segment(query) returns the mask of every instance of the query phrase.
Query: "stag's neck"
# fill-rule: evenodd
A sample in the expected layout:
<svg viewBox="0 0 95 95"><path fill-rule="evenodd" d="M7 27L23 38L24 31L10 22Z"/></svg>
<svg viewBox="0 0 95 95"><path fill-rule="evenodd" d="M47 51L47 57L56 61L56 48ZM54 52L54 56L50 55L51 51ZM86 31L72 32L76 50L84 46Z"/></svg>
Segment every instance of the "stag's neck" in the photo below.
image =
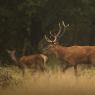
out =
<svg viewBox="0 0 95 95"><path fill-rule="evenodd" d="M58 51L64 51L68 48L67 47L59 45L56 45L55 49Z"/></svg>
<svg viewBox="0 0 95 95"><path fill-rule="evenodd" d="M56 54L57 57L64 56L66 52L66 49L68 49L64 46L57 45L55 48Z"/></svg>

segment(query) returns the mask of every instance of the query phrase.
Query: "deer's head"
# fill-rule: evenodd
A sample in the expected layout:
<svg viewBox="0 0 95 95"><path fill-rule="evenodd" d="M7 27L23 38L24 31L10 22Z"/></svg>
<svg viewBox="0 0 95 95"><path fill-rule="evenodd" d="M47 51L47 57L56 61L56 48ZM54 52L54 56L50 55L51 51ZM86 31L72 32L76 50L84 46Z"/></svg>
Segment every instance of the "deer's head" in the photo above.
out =
<svg viewBox="0 0 95 95"><path fill-rule="evenodd" d="M69 24L67 25L66 26L63 20L60 24L59 22L59 31L56 33L49 32L49 36L50 34L49 38L47 35L44 36L46 41L48 42L48 45L46 49L52 49L56 48L57 45L59 45L58 37L59 39L60 37L63 33L61 32L63 31L65 33L66 28L70 25ZM62 27L64 27L63 30L62 30Z"/></svg>

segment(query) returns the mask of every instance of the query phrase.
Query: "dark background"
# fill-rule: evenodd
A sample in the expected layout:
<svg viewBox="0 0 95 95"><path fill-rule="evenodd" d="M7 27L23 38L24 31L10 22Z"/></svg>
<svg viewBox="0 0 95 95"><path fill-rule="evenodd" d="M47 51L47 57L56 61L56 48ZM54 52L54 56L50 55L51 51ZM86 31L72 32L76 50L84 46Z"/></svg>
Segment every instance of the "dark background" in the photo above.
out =
<svg viewBox="0 0 95 95"><path fill-rule="evenodd" d="M70 26L64 34L60 39L61 42L65 44L63 45L76 45L74 44L81 45L95 45L95 0L0 0L0 51L1 55L6 49L15 49L19 51L24 54L28 54L38 52L38 46L39 42L43 39L44 35L49 33L49 30L56 29L56 25L61 21L64 20L65 24L69 24Z"/></svg>

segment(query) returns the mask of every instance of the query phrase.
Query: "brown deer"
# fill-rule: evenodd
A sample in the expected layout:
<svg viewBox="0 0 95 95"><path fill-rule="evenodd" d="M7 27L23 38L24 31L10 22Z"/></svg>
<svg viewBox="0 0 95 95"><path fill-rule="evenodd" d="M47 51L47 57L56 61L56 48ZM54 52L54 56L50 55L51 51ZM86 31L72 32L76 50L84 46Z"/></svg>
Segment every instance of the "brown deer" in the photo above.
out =
<svg viewBox="0 0 95 95"><path fill-rule="evenodd" d="M61 29L61 24L59 24L59 29L58 33L54 34L53 35L50 31L50 36L52 37L49 37L45 35L45 37L46 41L50 44L47 46L48 47L44 49L46 52L47 53L51 52L54 53L61 63L62 66L65 62L65 68L64 66L63 71L67 70L69 67L73 66L74 68L75 74L77 74L77 65L80 64L88 64L95 65L95 46L77 46L79 45L71 46L68 47L60 45L57 41L59 34L60 36L61 31L62 27ZM65 29L68 25L67 26L63 23L65 22L63 20L62 24L64 27L64 31ZM50 38L53 37L53 39Z"/></svg>
<svg viewBox="0 0 95 95"><path fill-rule="evenodd" d="M25 71L25 67L31 68L31 66L34 70L38 70L38 69L43 71L44 69L45 71L46 65L46 61L47 63L48 57L46 55L42 54L35 54L24 56L23 56L19 58L16 57L16 52L14 49L13 51L7 50L7 51L10 55L12 59L23 72L23 75Z"/></svg>

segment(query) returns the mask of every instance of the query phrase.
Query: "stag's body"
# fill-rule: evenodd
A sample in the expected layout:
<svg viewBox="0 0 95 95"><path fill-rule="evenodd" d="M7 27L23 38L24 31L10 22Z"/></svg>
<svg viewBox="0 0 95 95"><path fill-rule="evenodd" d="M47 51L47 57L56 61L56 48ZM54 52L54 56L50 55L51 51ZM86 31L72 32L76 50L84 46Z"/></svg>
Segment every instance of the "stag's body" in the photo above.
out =
<svg viewBox="0 0 95 95"><path fill-rule="evenodd" d="M50 36L51 36L49 39L45 34L45 38L46 40L49 44L47 48L46 47L46 52L49 53L53 52L59 60L61 64L61 65L65 64L65 68L64 66L63 70L64 71L68 68L72 66L74 67L75 73L76 75L77 73L77 65L80 64L90 64L95 66L95 46L76 46L78 45L67 47L63 46L57 43L58 36L59 36L61 32L61 27L59 23L59 32L56 34L55 35L50 32ZM65 22L62 22L64 27L64 31L67 26L63 23ZM50 39L52 37L54 38L54 40Z"/></svg>
<svg viewBox="0 0 95 95"><path fill-rule="evenodd" d="M90 61L92 61L92 58L94 61L95 57L95 46L74 46L66 47L58 45L56 45L55 47L54 45L53 49L50 49L53 50L54 48L54 50L55 53L57 57L61 60L65 59L66 60L73 65L77 63L84 63Z"/></svg>
<svg viewBox="0 0 95 95"><path fill-rule="evenodd" d="M60 60L65 60L72 65L75 65L79 63L79 64L84 63L91 62L92 64L93 60L95 63L94 59L95 61L95 46L75 46L65 47L60 45L56 45L49 50L53 51ZM93 64L95 64L94 62Z"/></svg>
<svg viewBox="0 0 95 95"><path fill-rule="evenodd" d="M95 66L95 46L73 46L67 47L55 44L53 44L47 47L50 47L48 48L48 52L47 53L51 52L55 54L57 58L58 59L59 59L61 66L64 66L65 65L64 69L63 67L63 71L64 71L70 67L73 66L76 74L77 74L77 65L80 64L87 64Z"/></svg>

